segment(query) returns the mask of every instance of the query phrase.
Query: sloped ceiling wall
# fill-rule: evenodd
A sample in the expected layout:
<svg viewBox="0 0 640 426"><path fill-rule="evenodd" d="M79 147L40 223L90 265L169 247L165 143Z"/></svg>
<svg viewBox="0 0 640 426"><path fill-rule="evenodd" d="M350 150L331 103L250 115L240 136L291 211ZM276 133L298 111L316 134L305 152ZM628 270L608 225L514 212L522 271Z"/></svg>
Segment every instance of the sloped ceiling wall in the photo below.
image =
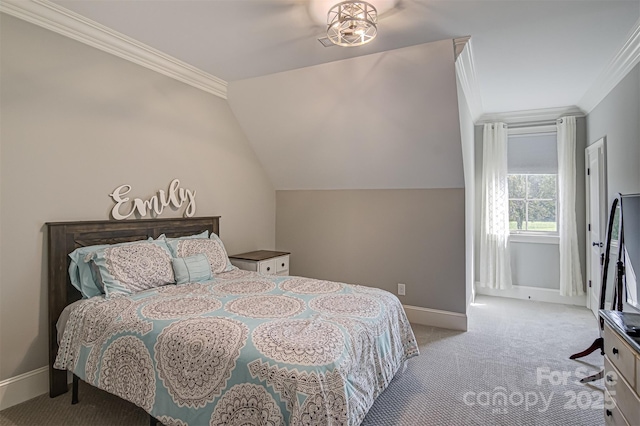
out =
<svg viewBox="0 0 640 426"><path fill-rule="evenodd" d="M387 189L410 188L464 188L464 182L453 46L451 39L425 44L229 83L228 99L232 109L277 190L300 189Z"/></svg>

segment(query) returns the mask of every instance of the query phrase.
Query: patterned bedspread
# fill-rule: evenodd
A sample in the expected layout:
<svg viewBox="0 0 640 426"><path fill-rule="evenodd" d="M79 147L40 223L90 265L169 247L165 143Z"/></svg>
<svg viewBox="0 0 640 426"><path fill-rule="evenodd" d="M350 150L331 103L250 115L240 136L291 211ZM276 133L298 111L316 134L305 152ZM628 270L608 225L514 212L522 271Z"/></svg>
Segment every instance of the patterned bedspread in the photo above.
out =
<svg viewBox="0 0 640 426"><path fill-rule="evenodd" d="M138 405L166 425L358 425L378 395L385 389L404 361L419 354L415 338L399 300L388 292L368 287L297 277L266 276L239 270L217 275L211 282L164 286L128 296L88 299L71 312L54 367L71 370L83 380Z"/></svg>

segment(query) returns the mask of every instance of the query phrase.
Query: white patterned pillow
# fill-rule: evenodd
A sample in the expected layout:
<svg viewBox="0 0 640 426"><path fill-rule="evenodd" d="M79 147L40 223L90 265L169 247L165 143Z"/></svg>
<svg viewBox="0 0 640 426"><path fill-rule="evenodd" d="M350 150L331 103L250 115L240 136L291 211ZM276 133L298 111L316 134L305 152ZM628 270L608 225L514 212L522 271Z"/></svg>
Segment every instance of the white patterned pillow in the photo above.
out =
<svg viewBox="0 0 640 426"><path fill-rule="evenodd" d="M156 240L160 240L163 239L167 241L184 239L205 238L209 238L209 232L210 231L206 230L202 232L201 233L187 236L175 237L167 237L164 233L159 236Z"/></svg>
<svg viewBox="0 0 640 426"><path fill-rule="evenodd" d="M144 290L157 287L175 282L171 252L164 241L145 241L108 247L95 251L84 260L94 262L107 297L117 294L132 294Z"/></svg>
<svg viewBox="0 0 640 426"><path fill-rule="evenodd" d="M222 242L217 235L212 233L210 238L194 238L188 239L168 240L167 243L175 257L187 257L199 254L204 254L207 258L210 264L212 273L214 274L231 271L236 268L230 262L226 251Z"/></svg>

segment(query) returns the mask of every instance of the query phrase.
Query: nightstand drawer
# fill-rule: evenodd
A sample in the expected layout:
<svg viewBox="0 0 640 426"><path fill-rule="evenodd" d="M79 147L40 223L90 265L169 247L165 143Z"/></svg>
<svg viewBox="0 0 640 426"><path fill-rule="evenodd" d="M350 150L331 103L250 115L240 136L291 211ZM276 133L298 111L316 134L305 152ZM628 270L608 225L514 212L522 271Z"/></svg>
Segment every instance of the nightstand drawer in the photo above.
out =
<svg viewBox="0 0 640 426"><path fill-rule="evenodd" d="M289 257L288 255L286 256L279 257L275 259L276 269L276 273L287 272L288 272L289 268Z"/></svg>
<svg viewBox="0 0 640 426"><path fill-rule="evenodd" d="M271 260L266 260L259 262L258 267L258 272L261 274L276 274L276 264L275 259L269 259Z"/></svg>
<svg viewBox="0 0 640 426"><path fill-rule="evenodd" d="M636 361L633 349L617 335L608 324L605 324L603 336L604 338L604 350L610 361L628 381L634 382L635 374L635 365Z"/></svg>

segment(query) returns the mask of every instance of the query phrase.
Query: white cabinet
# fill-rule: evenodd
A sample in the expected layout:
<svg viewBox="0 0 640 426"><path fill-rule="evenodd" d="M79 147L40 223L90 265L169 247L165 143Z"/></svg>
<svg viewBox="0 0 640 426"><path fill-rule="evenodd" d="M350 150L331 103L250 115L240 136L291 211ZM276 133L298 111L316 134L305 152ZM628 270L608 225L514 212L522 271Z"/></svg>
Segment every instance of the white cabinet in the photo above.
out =
<svg viewBox="0 0 640 426"><path fill-rule="evenodd" d="M613 311L600 311L600 316L605 319L603 338L605 355L604 362L605 369L604 373L605 397L605 425L630 425L637 424L640 417L640 390L638 380L638 368L640 368L640 342L625 333L625 325L631 323L639 323L640 315Z"/></svg>
<svg viewBox="0 0 640 426"><path fill-rule="evenodd" d="M260 250L251 252L229 256L231 263L241 269L258 272L262 274L271 275L275 274L284 276L289 275L289 260L290 252L285 252Z"/></svg>

